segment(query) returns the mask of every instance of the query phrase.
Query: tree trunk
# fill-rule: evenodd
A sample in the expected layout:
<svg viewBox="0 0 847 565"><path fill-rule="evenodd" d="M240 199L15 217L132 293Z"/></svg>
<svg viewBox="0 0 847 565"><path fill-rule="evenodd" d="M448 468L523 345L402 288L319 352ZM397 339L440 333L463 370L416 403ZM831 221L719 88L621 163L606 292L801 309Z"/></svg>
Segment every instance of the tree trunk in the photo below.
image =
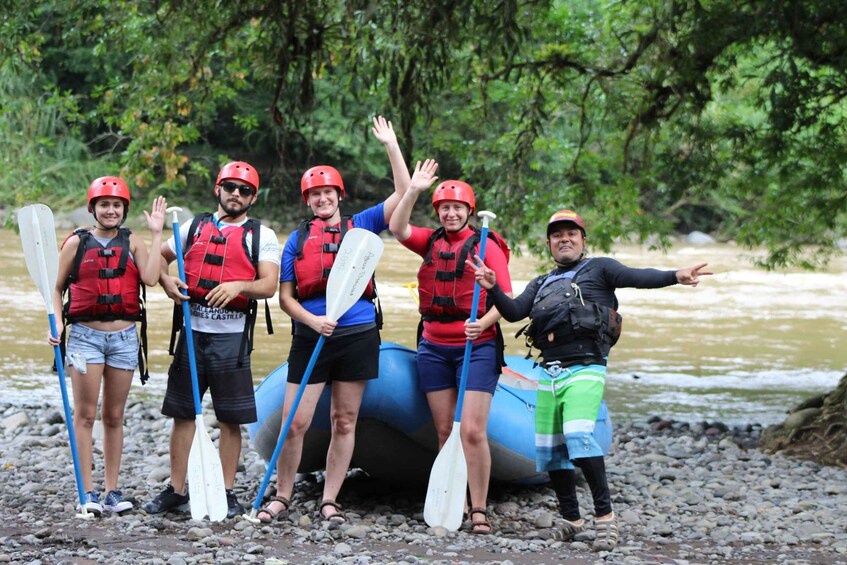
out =
<svg viewBox="0 0 847 565"><path fill-rule="evenodd" d="M783 423L768 428L763 432L760 444L761 450L772 453L780 452L786 455L812 460L823 465L835 465L847 467L847 373L840 381L836 389L828 393L808 399L793 409Z"/></svg>

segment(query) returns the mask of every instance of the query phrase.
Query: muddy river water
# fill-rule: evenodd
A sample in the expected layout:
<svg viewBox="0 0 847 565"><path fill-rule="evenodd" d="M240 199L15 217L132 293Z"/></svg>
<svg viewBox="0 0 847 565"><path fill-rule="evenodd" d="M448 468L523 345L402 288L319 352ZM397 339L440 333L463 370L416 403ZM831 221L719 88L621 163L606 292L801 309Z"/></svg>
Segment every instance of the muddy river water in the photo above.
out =
<svg viewBox="0 0 847 565"><path fill-rule="evenodd" d="M619 289L618 294L625 331L611 354L606 396L612 414L618 421L656 414L688 421L719 420L729 423L772 423L782 420L786 408L809 395L833 388L847 368L845 301L847 297L847 257L837 257L825 270L769 272L754 267L749 252L731 245L695 247L678 244L665 254L635 245L620 245L610 254L629 266L672 269L705 261L717 272L695 288L677 286L655 290ZM0 332L0 394L7 403L61 402L55 374L49 371L53 351L46 343L46 313L43 302L27 273L18 234L0 229L0 321L5 331ZM407 284L413 282L420 259L389 238L377 273L385 318L382 339L413 347L418 314ZM148 289L151 381L143 388L137 378L131 393L162 397L166 378L172 304L159 287ZM260 320L252 361L256 383L285 360L290 342L290 323L274 299L269 301L275 333L268 336ZM550 261L525 256L513 258L510 265L516 293ZM508 354L525 355L523 341L512 336L524 323L504 324Z"/></svg>

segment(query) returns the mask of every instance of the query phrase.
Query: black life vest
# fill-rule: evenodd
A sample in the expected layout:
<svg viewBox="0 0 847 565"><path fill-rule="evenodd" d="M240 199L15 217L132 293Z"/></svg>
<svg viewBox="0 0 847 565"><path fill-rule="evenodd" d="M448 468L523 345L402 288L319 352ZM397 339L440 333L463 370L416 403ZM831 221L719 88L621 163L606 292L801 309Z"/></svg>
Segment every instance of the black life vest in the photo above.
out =
<svg viewBox="0 0 847 565"><path fill-rule="evenodd" d="M568 272L557 274L549 273L537 291L530 314L531 323L516 334L525 333L527 346L538 348L545 360L566 360L583 359L605 364L605 359L621 334L622 317L614 309L597 303L585 301L577 282L581 269L589 263L591 259L586 259Z"/></svg>

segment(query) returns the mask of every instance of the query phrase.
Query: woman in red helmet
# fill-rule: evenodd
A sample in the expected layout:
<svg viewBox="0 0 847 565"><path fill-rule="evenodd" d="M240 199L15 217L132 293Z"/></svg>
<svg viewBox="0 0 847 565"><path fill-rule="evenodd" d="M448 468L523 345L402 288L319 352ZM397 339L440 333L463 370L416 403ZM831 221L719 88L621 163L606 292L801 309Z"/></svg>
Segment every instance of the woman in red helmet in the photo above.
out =
<svg viewBox="0 0 847 565"><path fill-rule="evenodd" d="M375 308L375 288L372 281L360 299L337 321L326 318L326 283L335 255L346 232L353 227L363 228L378 234L385 230L403 192L395 191L385 201L352 216L343 216L338 207L347 194L340 174L334 167L322 165L307 170L301 178L301 194L312 215L287 240L282 255L279 302L281 307L293 320L294 334L288 359L289 365L282 421L286 420L308 363L320 335L329 338L311 374L277 463L277 494L257 515L262 522L269 523L281 516L291 506L295 476L301 460L304 436L311 423L317 403L327 383L331 383L331 437L326 463L326 478L319 510L319 519L341 523L347 520L336 500L349 466L354 447L356 422L367 380L377 378L379 357L378 313ZM408 175L391 123L380 117L373 119L373 134L386 147L395 177L399 175L408 183Z"/></svg>
<svg viewBox="0 0 847 565"><path fill-rule="evenodd" d="M469 323L475 281L472 270L464 262L478 253L480 233L467 222L476 209L473 188L463 181L450 180L440 183L433 192L432 204L441 225L437 230L409 225L410 214L417 197L436 180L437 162L429 161L417 164L408 189L391 219L390 229L401 243L424 259L418 273L419 310L422 316L422 328L419 332L417 362L420 388L426 393L441 449L452 431L466 340L474 340L463 408L461 437L468 468L470 532L483 534L491 532L486 509L491 460L487 437L487 419L502 363L502 342L497 322L501 315L487 303L485 292L481 293L476 322ZM496 272L505 292L511 291L508 267L508 248L498 235L488 232L497 245L487 245L485 263Z"/></svg>
<svg viewBox="0 0 847 565"><path fill-rule="evenodd" d="M141 238L122 226L127 217L131 198L128 186L122 178L106 176L93 180L88 191L88 210L94 214L94 228L77 230L64 242L59 256L58 277L53 299L56 312L63 312L64 322L70 324L66 352L72 381L74 408L74 430L78 439L79 458L88 511L99 515L105 510L117 513L131 509L133 504L124 499L118 487L118 478L123 446L123 415L133 375L139 360L139 344L135 321L142 319L142 304L139 296L141 284L153 287L159 279L160 247L166 204L164 196L153 199L152 213L144 212L152 235L150 254ZM92 433L102 384L103 395L101 409L106 495L102 503L92 481ZM60 340L50 337L50 345L58 345ZM68 298L62 306L63 294Z"/></svg>

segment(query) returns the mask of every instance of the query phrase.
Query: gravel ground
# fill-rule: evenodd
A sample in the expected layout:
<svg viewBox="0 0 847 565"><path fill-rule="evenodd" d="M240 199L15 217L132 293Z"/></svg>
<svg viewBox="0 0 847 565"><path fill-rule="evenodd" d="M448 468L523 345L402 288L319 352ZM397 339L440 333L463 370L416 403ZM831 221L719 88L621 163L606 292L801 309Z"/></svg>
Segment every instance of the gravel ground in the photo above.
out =
<svg viewBox="0 0 847 565"><path fill-rule="evenodd" d="M62 414L56 407L0 405L0 465L2 480L0 512L0 563L266 563L352 564L405 563L585 564L590 563L847 563L847 470L763 454L755 448L761 429L757 426L729 429L717 423L689 424L656 420L623 424L616 429L613 453L607 460L613 502L621 527L621 542L613 552L594 553L590 493L581 488L580 501L590 527L573 542L550 542L550 535L561 523L550 488L493 485L490 500L495 534L486 536L427 528L422 516L425 485L409 490L352 473L339 498L352 521L339 527L315 519L321 476L307 475L298 483L291 514L271 526L256 526L241 519L214 523L192 521L188 515L147 516L137 511L85 521L75 517L76 493ZM159 416L158 407L145 400L129 406L122 478L124 495L138 505L154 496L168 479L168 422ZM252 503L265 466L257 454L246 446L235 492L246 506ZM95 481L102 480L102 465L95 442ZM213 440L219 434L209 418Z"/></svg>

